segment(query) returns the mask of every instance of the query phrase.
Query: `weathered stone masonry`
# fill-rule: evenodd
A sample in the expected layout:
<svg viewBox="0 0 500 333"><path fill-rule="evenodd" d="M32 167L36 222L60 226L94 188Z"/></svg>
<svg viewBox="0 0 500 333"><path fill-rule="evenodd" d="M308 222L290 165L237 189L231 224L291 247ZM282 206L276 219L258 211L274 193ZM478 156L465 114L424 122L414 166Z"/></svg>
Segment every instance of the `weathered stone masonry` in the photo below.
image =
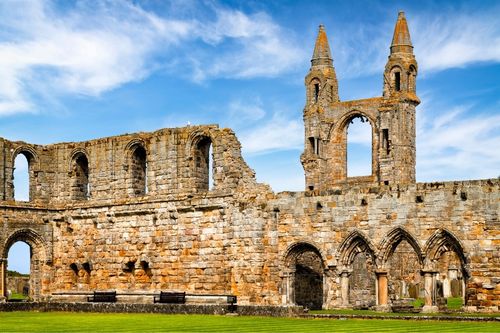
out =
<svg viewBox="0 0 500 333"><path fill-rule="evenodd" d="M76 143L63 143L43 146L0 139L0 277L0 293L6 295L5 276L8 249L17 241L27 242L32 249L30 291L33 299L53 301L84 301L86 294L96 290L117 289L120 302L152 302L152 294L164 290L178 290L200 295L217 294L237 294L239 304L270 305L298 304L313 308L372 306L384 309L409 297L424 297L426 311L436 310L446 297L461 297L468 310L498 311L500 303L500 262L499 179L415 184L415 113L419 100L416 94L417 66L404 14L399 14L383 79L383 97L354 101L339 101L336 75L325 30L320 28L309 73L306 77L305 146L301 159L305 169L306 191L274 193L268 186L257 183L253 172L241 158L239 142L232 131L214 126L194 126L118 136ZM364 177L348 177L346 164L347 129L351 120L360 116L372 126L372 174ZM23 153L29 161L30 201L14 201L13 172L15 156Z"/></svg>

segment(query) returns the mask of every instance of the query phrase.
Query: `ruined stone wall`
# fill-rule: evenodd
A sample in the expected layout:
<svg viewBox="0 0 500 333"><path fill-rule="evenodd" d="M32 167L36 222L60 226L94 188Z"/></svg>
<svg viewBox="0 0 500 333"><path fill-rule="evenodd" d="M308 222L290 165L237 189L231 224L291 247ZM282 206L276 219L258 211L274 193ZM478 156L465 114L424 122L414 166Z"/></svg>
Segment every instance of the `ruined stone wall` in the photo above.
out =
<svg viewBox="0 0 500 333"><path fill-rule="evenodd" d="M414 251L421 274L440 274L448 259L441 263L440 258L451 251L457 254L466 283L466 305L482 309L498 309L500 287L497 270L500 264L499 199L499 180L491 180L417 184L405 186L345 185L326 191L286 192L275 194L266 186L258 184L239 154L239 144L231 133L216 129L213 137L214 166L221 175L212 190L197 191L189 181L190 167L179 170L178 164L169 166L176 170L178 185L171 188L165 185L174 181L163 168L170 164L156 162L166 154L163 149L155 150L150 137L148 171L157 178L148 177L148 194L137 197L126 197L126 190L105 191L106 166L101 166L97 151L104 153L111 139L95 140L96 147L83 143L57 149L57 156L69 156L76 146L85 146L89 154L90 170L103 167L102 175L93 173L94 191L89 200L70 200L70 189L63 190L62 184L68 181L68 167L58 166L65 171L47 178L62 179L58 186L62 194L43 202L2 201L2 231L0 241L4 260L10 247L16 241L26 241L33 249L31 292L34 299L68 300L65 295L74 295L75 299L84 300L85 294L94 290L114 289L121 293L153 293L162 290L180 290L195 294L237 294L239 304L292 304L304 301L304 288L311 288L311 305L320 296L326 308L352 306L357 292L363 295L364 303L377 303L372 288L355 288L352 276L356 257L363 252L377 275L390 271L390 262L399 244L405 240ZM161 147L165 130L159 132L157 145ZM122 148L126 146L134 135L123 137ZM177 163L189 164L189 160L177 159ZM38 158L43 155L43 148L39 148ZM61 157L64 166L70 159ZM317 260L301 260L317 256ZM174 156L185 150L178 149Z"/></svg>
<svg viewBox="0 0 500 333"><path fill-rule="evenodd" d="M215 126L193 126L180 129L166 129L150 133L140 133L106 138L77 143L65 143L43 146L29 144L22 142L1 141L0 160L3 165L0 183L5 190L5 200L9 201L14 199L13 176L14 160L18 154L24 154L28 157L30 172L30 202L50 202L54 204L80 204L85 199L110 202L116 200L143 196L145 185L150 196L169 195L203 192L208 191L208 158L213 159L213 190L232 191L243 181L254 178L253 171L247 167L241 159L239 142L229 129L219 129ZM75 188L83 188L81 159L77 158L83 155L88 163L88 195L75 195ZM136 152L138 147L144 150L145 158L144 174L140 174ZM196 158L200 154L199 149L207 150L202 152L206 160L200 165ZM213 150L212 157L207 154L210 145ZM200 141L205 143L204 147L199 146Z"/></svg>
<svg viewBox="0 0 500 333"><path fill-rule="evenodd" d="M383 272L390 270L390 260L401 241L407 241L413 248L419 269L422 275L427 272L437 275L439 270L439 260L442 254L452 251L461 257L463 274L467 275L467 290L466 306L495 309L500 305L498 271L500 266L499 193L500 180L483 180L477 181L434 183L420 183L410 186L399 187L381 186L347 186L324 192L282 193L269 203L279 213L275 222L279 231L271 242L277 242L280 255L285 255L292 244L307 243L318 249L327 272L324 300L327 307L348 306L341 294L342 275L349 277L353 268L352 262L358 252L367 253L373 256L376 271ZM286 259L278 258L277 265L283 265L282 271L286 269Z"/></svg>

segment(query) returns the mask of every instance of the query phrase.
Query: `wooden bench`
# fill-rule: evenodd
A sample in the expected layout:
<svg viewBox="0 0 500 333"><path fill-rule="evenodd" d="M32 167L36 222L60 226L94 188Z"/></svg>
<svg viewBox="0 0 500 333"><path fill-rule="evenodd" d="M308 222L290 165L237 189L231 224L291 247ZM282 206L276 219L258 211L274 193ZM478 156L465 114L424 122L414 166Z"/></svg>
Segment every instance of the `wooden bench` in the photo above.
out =
<svg viewBox="0 0 500 333"><path fill-rule="evenodd" d="M229 311L233 313L236 312L237 308L237 304L236 306L237 300L237 296L232 295L228 295L227 298L227 302L229 305Z"/></svg>
<svg viewBox="0 0 500 333"><path fill-rule="evenodd" d="M186 293L184 292L160 292L160 296L154 296L154 303L166 303L183 304L185 303Z"/></svg>
<svg viewBox="0 0 500 333"><path fill-rule="evenodd" d="M93 296L89 296L88 298L88 302L117 302L116 291L111 291L107 292L101 291L94 291L94 292Z"/></svg>

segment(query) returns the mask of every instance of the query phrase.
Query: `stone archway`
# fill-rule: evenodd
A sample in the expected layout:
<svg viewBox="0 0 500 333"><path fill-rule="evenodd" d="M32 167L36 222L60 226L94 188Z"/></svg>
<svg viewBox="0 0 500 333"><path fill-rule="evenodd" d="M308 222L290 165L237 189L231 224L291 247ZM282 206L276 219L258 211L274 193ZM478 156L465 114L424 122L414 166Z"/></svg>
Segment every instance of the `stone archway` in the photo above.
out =
<svg viewBox="0 0 500 333"><path fill-rule="evenodd" d="M376 299L375 253L373 247L364 235L358 231L354 231L346 237L339 248L341 269L340 276L341 274L342 300L342 306L352 306L362 308L366 308L376 305Z"/></svg>
<svg viewBox="0 0 500 333"><path fill-rule="evenodd" d="M389 232L382 242L381 247L382 251L379 260L381 264L381 276L386 276L381 279L379 277L379 285L385 283L386 287L382 292L386 295L382 295L379 286L379 296L386 296L386 301L393 303L405 302L411 299L420 298L424 292L424 281L422 277L423 253L416 239L407 231L401 227L397 227ZM386 305L386 303L381 302L381 305Z"/></svg>
<svg viewBox="0 0 500 333"><path fill-rule="evenodd" d="M0 273L2 283L0 283L1 290L1 294L4 298L7 292L5 283L8 263L7 259L9 250L13 244L20 241L26 243L30 248L30 277L29 282L30 288L29 293L29 297L34 300L40 300L42 293L44 275L43 272L43 267L48 261L46 249L46 245L42 237L37 232L32 229L27 228L17 230L9 235L3 245L1 265Z"/></svg>
<svg viewBox="0 0 500 333"><path fill-rule="evenodd" d="M432 284L429 285L431 297L427 300L426 305L433 307L437 306L442 309L452 306L456 306L460 307L466 305L467 301L466 288L469 276L468 265L468 261L465 255L463 247L459 240L453 234L448 231L443 229L439 229L430 237L426 244L425 250L426 256L426 265L430 275L432 275ZM458 304L450 304L450 301L454 303L458 301Z"/></svg>
<svg viewBox="0 0 500 333"><path fill-rule="evenodd" d="M299 243L292 246L287 252L285 259L285 268L284 295L286 299L285 303L290 304L295 304L303 306L310 309L321 309L323 305L323 294L324 266L322 257L318 249L312 245L307 243Z"/></svg>

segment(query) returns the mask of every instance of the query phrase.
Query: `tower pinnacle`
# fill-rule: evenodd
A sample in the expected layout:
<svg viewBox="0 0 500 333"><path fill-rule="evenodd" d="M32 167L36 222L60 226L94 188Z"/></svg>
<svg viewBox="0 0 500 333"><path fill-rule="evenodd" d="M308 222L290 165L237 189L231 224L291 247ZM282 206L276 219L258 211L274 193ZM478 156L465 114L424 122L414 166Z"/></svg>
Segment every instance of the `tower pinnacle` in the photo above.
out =
<svg viewBox="0 0 500 333"><path fill-rule="evenodd" d="M319 31L317 37L311 62L312 66L322 66L320 65L332 66L333 64L332 58L327 36L323 25L321 24L319 27Z"/></svg>
<svg viewBox="0 0 500 333"><path fill-rule="evenodd" d="M396 53L413 53L413 48L407 23L404 12L400 11L398 15L397 21L395 26L394 33L390 49L391 54Z"/></svg>

